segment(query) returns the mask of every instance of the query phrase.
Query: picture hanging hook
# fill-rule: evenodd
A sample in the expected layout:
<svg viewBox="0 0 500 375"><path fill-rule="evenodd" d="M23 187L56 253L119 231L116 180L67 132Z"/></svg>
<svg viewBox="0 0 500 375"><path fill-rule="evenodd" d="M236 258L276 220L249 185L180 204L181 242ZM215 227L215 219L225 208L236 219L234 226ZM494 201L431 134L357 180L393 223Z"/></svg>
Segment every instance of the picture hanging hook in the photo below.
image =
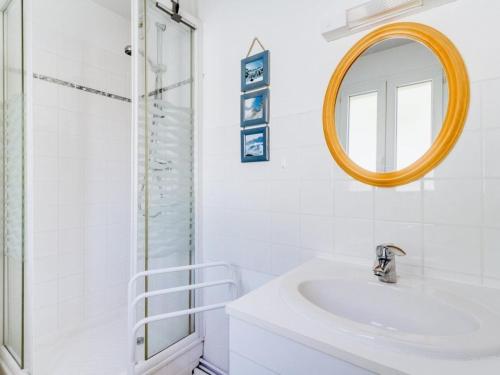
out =
<svg viewBox="0 0 500 375"><path fill-rule="evenodd" d="M255 45L257 42L262 49L264 51L266 50L262 43L260 41L257 37L255 37L252 42L249 49L247 54L246 57L249 57Z"/></svg>

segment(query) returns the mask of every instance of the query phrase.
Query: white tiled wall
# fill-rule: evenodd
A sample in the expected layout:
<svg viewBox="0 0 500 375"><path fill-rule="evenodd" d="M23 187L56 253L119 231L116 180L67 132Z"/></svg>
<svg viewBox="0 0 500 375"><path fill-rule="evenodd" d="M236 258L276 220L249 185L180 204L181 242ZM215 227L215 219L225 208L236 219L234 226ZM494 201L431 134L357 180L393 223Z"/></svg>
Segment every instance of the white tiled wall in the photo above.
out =
<svg viewBox="0 0 500 375"><path fill-rule="evenodd" d="M34 327L35 349L64 335L94 323L123 308L126 302L126 285L129 276L130 128L130 103L90 93L34 78L34 206L34 302ZM33 20L33 72L130 98L129 86L130 58L123 53L124 46L129 43L129 21L116 15L88 0L48 0L34 1Z"/></svg>
<svg viewBox="0 0 500 375"><path fill-rule="evenodd" d="M389 241L397 243L407 250L408 256L398 259L401 271L488 285L500 285L500 107L498 97L500 90L500 46L496 40L500 26L494 15L500 13L500 5L485 0L475 1L459 0L446 6L410 17L415 21L431 25L443 31L459 48L468 67L472 93L468 121L460 141L445 162L423 179L406 186L389 189L372 188L352 180L336 166L326 147L322 131L321 112L323 96L329 79L337 63L350 46L361 37L362 32L328 44L320 35L325 25L343 23L343 11L359 2L319 0L305 6L303 1L255 1L252 6L263 11L249 18L246 9L229 0L204 0L200 5L200 16L204 22L204 89L203 250L206 259L225 259L240 266L246 291L320 253L347 256L371 262L376 244ZM271 162L242 164L239 160L239 62L256 35L271 52L271 117L270 126ZM221 313L207 318L206 356L227 369L227 354L223 351L227 321Z"/></svg>

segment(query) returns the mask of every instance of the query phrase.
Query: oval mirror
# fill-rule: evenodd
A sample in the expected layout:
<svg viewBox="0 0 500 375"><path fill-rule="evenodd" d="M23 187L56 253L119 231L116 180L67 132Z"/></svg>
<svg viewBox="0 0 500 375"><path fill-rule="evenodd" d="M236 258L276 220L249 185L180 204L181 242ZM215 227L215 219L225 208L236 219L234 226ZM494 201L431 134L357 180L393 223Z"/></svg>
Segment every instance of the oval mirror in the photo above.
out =
<svg viewBox="0 0 500 375"><path fill-rule="evenodd" d="M444 35L427 26L411 23L399 23L386 26L372 32L355 45L341 61L330 82L325 99L324 112L324 126L326 141L335 160L347 173L361 181L378 186L394 186L410 182L421 177L437 165L451 149L461 133L467 111L469 91L466 70L458 51Z"/></svg>

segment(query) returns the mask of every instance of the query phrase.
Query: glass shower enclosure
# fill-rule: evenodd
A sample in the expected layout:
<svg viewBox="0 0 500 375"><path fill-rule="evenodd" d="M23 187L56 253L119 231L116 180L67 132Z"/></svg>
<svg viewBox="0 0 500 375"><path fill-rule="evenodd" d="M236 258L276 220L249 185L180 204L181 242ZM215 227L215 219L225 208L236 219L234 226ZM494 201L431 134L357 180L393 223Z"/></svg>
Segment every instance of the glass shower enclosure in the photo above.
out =
<svg viewBox="0 0 500 375"><path fill-rule="evenodd" d="M2 120L1 143L2 148L0 173L2 179L0 213L1 229L0 241L2 252L1 260L2 328L2 344L22 369L24 365L24 65L23 42L23 0L11 0L1 3L1 36L2 73L0 77L1 86Z"/></svg>
<svg viewBox="0 0 500 375"><path fill-rule="evenodd" d="M194 28L186 23L175 21L164 6L152 0L139 0L136 36L138 41L134 56L136 80L136 139L135 186L137 199L135 217L137 257L134 272L170 267L189 265L193 263L195 241L194 233L194 183L193 60L193 40ZM147 324L138 334L137 343L138 358L149 359L192 334L195 328L194 316L186 315L170 319ZM147 298L136 310L137 318L142 318L173 311L189 309L194 306L193 292L184 291L171 294ZM138 284L138 293L191 284L193 275L190 271L149 276Z"/></svg>

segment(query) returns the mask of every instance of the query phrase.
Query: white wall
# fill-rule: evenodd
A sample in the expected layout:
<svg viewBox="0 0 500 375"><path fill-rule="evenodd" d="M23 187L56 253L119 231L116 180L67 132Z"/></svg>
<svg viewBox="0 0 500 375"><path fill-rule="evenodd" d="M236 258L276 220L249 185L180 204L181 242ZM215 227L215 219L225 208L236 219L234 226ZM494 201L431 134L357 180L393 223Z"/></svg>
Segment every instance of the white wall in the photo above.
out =
<svg viewBox="0 0 500 375"><path fill-rule="evenodd" d="M130 103L34 78L34 213L34 325L35 359L49 360L53 354L46 344L55 342L66 335L92 325L124 308L126 303L126 285L129 276L130 128ZM130 43L129 21L87 0L47 0L33 2L33 72L129 98L130 58L123 53L124 46ZM42 349L49 351L44 356L36 354Z"/></svg>
<svg viewBox="0 0 500 375"><path fill-rule="evenodd" d="M329 79L341 57L364 32L328 44L320 35L324 24L342 22L343 10L360 2L320 0L306 3L298 0L255 0L250 9L245 2L230 0L204 0L199 2L199 13L204 25L204 62L203 223L203 249L206 259L228 260L240 266L246 292L319 253L351 257L371 262L375 245L387 241L398 243L407 250L408 256L399 260L401 271L488 285L500 286L500 107L497 100L500 87L500 47L498 43L500 3L483 0L477 1L463 0L408 18L437 28L449 37L462 53L470 75L472 95L467 125L459 143L442 165L423 179L407 186L390 189L372 188L352 180L336 166L326 147L322 131L321 114L323 97ZM271 162L240 164L239 133L240 59L244 57L251 41L256 35L271 52ZM207 314L205 355L223 368L227 368L227 321L220 312Z"/></svg>

